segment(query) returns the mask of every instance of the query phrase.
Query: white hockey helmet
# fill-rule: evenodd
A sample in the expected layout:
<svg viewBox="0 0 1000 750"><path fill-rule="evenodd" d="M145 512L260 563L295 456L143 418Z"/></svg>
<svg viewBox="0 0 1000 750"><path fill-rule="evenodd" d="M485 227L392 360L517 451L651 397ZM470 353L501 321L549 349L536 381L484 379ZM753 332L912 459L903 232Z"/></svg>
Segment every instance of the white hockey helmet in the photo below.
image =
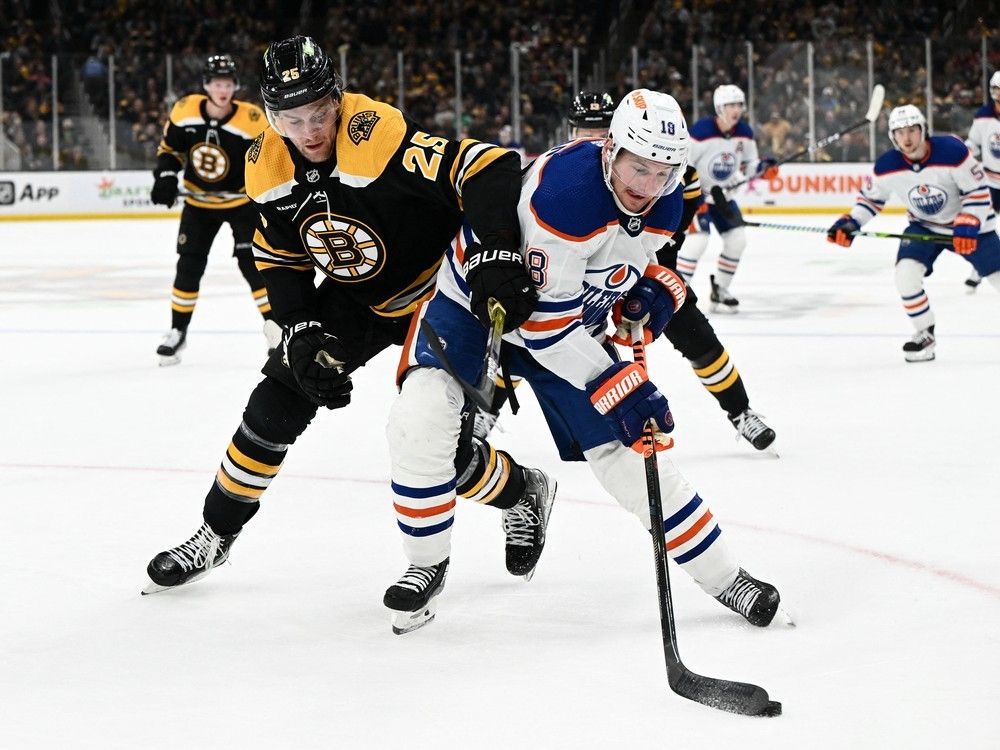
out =
<svg viewBox="0 0 1000 750"><path fill-rule="evenodd" d="M915 125L919 125L921 129L922 138L927 138L927 132L926 119L919 109L915 105L907 104L895 108L890 112L888 120L888 135L891 142L894 147L899 148L895 139L894 132L898 129Z"/></svg>
<svg viewBox="0 0 1000 750"><path fill-rule="evenodd" d="M716 114L721 116L723 106L730 104L742 104L745 108L745 97L743 92L738 86L730 84L717 86L713 94L713 103Z"/></svg>
<svg viewBox="0 0 1000 750"><path fill-rule="evenodd" d="M992 100L999 103L1000 103L1000 95L994 95L993 93L994 89L1000 89L1000 69L999 71L994 72L989 81L989 88Z"/></svg>
<svg viewBox="0 0 1000 750"><path fill-rule="evenodd" d="M670 166L671 173L659 195L666 195L673 191L679 183L686 169L689 146L689 136L685 118L679 104L673 97L667 94L646 89L637 89L627 94L617 106L612 117L603 156L604 177L607 187L615 195L611 183L612 168L617 157L622 149L643 158Z"/></svg>

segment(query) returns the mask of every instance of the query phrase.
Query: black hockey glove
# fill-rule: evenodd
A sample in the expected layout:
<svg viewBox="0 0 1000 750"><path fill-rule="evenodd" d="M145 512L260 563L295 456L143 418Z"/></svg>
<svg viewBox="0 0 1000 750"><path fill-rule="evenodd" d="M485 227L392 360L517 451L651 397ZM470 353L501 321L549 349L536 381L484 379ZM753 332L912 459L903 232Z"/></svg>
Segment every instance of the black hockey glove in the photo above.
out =
<svg viewBox="0 0 1000 750"><path fill-rule="evenodd" d="M501 304L506 312L503 332L506 333L516 329L530 317L537 301L537 293L525 266L523 254L518 250L503 249L493 246L485 247L477 243L467 247L463 268L470 291L470 303L472 311L488 329L491 325L487 305L488 300L493 297Z"/></svg>
<svg viewBox="0 0 1000 750"><path fill-rule="evenodd" d="M155 181L150 194L151 202L155 205L163 205L169 208L173 206L178 196L179 191L176 173L172 172L163 172L155 177Z"/></svg>
<svg viewBox="0 0 1000 750"><path fill-rule="evenodd" d="M348 406L353 385L349 375L345 374L342 367L347 358L347 352L337 338L324 332L320 323L316 321L304 321L287 327L284 332L283 342L285 358L299 386L313 403L332 409Z"/></svg>

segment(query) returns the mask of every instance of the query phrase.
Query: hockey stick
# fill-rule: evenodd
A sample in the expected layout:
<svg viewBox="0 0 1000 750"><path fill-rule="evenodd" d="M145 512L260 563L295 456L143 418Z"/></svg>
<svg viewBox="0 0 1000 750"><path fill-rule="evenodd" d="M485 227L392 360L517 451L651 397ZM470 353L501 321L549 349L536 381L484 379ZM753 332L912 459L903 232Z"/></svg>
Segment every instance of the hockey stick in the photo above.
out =
<svg viewBox="0 0 1000 750"><path fill-rule="evenodd" d="M209 201L212 199L229 200L233 200L247 197L245 193L241 192L208 192L181 190L177 193L181 197L190 197L198 200Z"/></svg>
<svg viewBox="0 0 1000 750"><path fill-rule="evenodd" d="M863 119L849 126L818 141L814 144L800 151L776 161L772 166L776 167L814 153L835 142L848 133L872 123L877 119L884 103L885 89L881 84L876 84L872 91L869 107ZM729 189L734 189L743 185L760 176L754 175L730 186ZM722 194L721 188L715 185L710 192L717 205L719 200L716 194L716 188ZM726 202L724 195L721 202Z"/></svg>
<svg viewBox="0 0 1000 750"><path fill-rule="evenodd" d="M728 202L717 203L715 205L722 219L734 227L744 226L828 234L829 228L766 222L747 221L730 208ZM853 233L853 237L868 237L918 241L952 245L952 237L947 235L904 233L895 233L865 230L859 230ZM712 188L714 198L714 191L718 190L718 186Z"/></svg>
<svg viewBox="0 0 1000 750"><path fill-rule="evenodd" d="M428 345L445 371L454 378L477 405L485 411L492 409L492 403L495 386L495 380L499 365L499 360L505 316L505 308L493 298L489 298L487 306L490 315L491 327L487 343L487 349L482 369L482 374L477 385L473 386L459 376L445 353L440 339L429 322L421 318L420 327L428 341Z"/></svg>
<svg viewBox="0 0 1000 750"><path fill-rule="evenodd" d="M713 708L743 715L773 717L781 714L782 707L780 702L770 700L767 692L760 686L703 676L689 670L682 662L679 654L670 588L665 537L662 528L663 513L654 440L654 427L651 419L645 426L643 437L644 462L654 550L662 636L669 687L678 695ZM637 325L632 328L633 359L645 372L647 368L642 327Z"/></svg>

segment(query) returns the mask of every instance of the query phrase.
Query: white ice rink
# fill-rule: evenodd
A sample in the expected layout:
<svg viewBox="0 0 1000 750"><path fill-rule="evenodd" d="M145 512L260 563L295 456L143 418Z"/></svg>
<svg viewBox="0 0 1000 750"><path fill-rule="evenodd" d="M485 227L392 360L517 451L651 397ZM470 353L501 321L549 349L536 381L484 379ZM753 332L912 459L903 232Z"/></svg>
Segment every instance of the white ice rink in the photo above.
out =
<svg viewBox="0 0 1000 750"><path fill-rule="evenodd" d="M712 320L749 388L752 404L778 431L779 460L738 443L722 412L667 342L651 348L651 375L670 399L678 426L673 457L709 504L746 569L778 586L799 627L753 630L671 566L681 652L689 667L704 674L759 683L785 705L780 719L752 719L725 714L678 698L666 686L650 541L636 520L606 497L583 465L559 463L533 399L523 388L521 415L502 417L497 443L558 476L560 487L544 556L530 584L505 573L499 512L459 502L450 576L434 624L402 638L391 634L381 595L405 568L390 497L384 428L398 350L386 352L356 377L355 402L349 410L322 413L294 448L225 566L194 586L140 598L149 557L188 538L201 522L202 501L258 375L265 347L256 310L222 238L216 243L181 366L159 369L153 352L168 324L176 221L0 223L0 477L0 748L891 748L1000 748L1000 454L1000 295L985 283L974 296L964 293L965 262L946 252L926 286L938 318L938 361L907 365L899 349L912 332L893 287L894 241L861 239L850 249L834 248L817 235L749 229L750 245L734 287L743 312ZM703 297L719 244L714 240L694 282ZM826 226L831 216L773 218ZM897 215L876 225L900 231L905 221Z"/></svg>

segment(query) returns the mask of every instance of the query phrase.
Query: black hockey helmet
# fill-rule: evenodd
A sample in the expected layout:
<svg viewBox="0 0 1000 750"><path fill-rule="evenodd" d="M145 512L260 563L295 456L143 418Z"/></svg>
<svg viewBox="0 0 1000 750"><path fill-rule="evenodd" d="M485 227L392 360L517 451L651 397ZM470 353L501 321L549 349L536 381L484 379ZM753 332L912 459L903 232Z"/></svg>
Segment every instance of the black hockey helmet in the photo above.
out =
<svg viewBox="0 0 1000 750"><path fill-rule="evenodd" d="M615 109L615 104L608 92L582 91L577 94L572 103L568 120L570 126L578 128L609 128Z"/></svg>
<svg viewBox="0 0 1000 750"><path fill-rule="evenodd" d="M228 77L232 79L237 87L239 86L239 81L237 73L237 67L235 62L231 55L227 54L216 54L208 57L203 67L202 76L203 84L207 85L213 78Z"/></svg>
<svg viewBox="0 0 1000 750"><path fill-rule="evenodd" d="M300 35L270 44L264 54L260 81L262 98L269 111L282 111L312 103L328 95L339 101L341 97L343 87L341 79L334 70L330 59L319 45L310 37Z"/></svg>

